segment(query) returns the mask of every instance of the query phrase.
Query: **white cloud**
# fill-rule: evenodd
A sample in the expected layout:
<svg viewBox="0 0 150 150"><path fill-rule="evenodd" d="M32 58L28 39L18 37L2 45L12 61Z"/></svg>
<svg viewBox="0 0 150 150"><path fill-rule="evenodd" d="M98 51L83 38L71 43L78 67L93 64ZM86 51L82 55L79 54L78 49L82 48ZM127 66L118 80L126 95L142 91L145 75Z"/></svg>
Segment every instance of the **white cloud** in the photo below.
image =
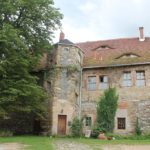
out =
<svg viewBox="0 0 150 150"><path fill-rule="evenodd" d="M88 1L84 4L79 6L79 8L83 13L88 14L96 9L97 9L97 7L96 3L93 3L93 1Z"/></svg>
<svg viewBox="0 0 150 150"><path fill-rule="evenodd" d="M63 6L65 19L63 21L63 27L65 34L66 32L66 37L74 42L105 39L115 38L126 37L131 37L138 36L138 27L140 26L144 26L145 28L145 33L150 36L150 15L149 11L150 1L148 0L93 0L76 0L76 5L71 6L76 8L76 12L74 12L72 16L71 14L72 14L71 10L67 11L67 7ZM67 3L67 0L66 0L62 0L61 7L64 1ZM71 3L68 4L71 5Z"/></svg>

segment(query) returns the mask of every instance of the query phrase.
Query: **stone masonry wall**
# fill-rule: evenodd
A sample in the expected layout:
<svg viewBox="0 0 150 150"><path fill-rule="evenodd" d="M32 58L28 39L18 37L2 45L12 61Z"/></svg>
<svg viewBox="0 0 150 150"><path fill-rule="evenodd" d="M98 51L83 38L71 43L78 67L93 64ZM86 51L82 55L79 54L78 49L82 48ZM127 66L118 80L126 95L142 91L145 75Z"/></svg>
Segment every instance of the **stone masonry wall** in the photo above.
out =
<svg viewBox="0 0 150 150"><path fill-rule="evenodd" d="M49 82L51 82L51 88L53 89L52 104L51 108L52 110L52 119L51 128L52 134L58 134L58 115L65 115L67 116L66 129L66 134L70 134L70 125L74 117L78 116L79 115L80 101L79 103L80 83L80 74L81 66L83 58L82 54L83 55L81 50L75 46L71 45L58 45L54 51L55 54L52 56L54 56L52 62L56 62L52 65L55 71L54 75L48 78Z"/></svg>
<svg viewBox="0 0 150 150"><path fill-rule="evenodd" d="M119 133L125 134L129 133L133 133L135 128L136 119L138 116L143 130L147 130L150 129L150 125L149 127L150 122L149 117L150 119L150 91L150 66L146 65L140 66L134 66L110 68L92 69L88 69L83 71L83 75L82 100L82 116L89 115L87 116L92 116L93 125L94 124L96 116L96 104L98 100L100 95L102 95L104 90L101 90L98 88L99 84L99 76L102 75L108 75L109 81L109 85L112 87L116 87L117 91L119 95L118 108L116 114L115 123L115 127L114 132ZM146 85L143 87L137 87L135 83L136 83L136 71L145 71L145 75ZM133 85L130 87L124 87L122 86L123 76L123 72L125 72L126 71L131 71L131 78ZM88 76L96 76L97 83L96 87L97 86L96 90L92 91L88 91L87 88L87 82ZM126 129L124 130L117 129L117 119L118 117L123 118L121 117L126 118Z"/></svg>

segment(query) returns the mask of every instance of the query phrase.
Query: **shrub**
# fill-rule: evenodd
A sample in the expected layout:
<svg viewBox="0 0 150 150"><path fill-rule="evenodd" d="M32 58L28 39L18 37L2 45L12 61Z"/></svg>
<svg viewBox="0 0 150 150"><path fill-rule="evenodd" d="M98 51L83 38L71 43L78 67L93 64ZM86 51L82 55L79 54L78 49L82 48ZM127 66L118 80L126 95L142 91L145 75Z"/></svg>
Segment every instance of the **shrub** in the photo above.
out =
<svg viewBox="0 0 150 150"><path fill-rule="evenodd" d="M106 90L105 90L103 95L101 96L97 106L97 122L98 128L103 129L107 132L112 132L114 127L114 120L117 108L118 95L116 93L116 89L114 88L110 88Z"/></svg>
<svg viewBox="0 0 150 150"><path fill-rule="evenodd" d="M106 130L105 132L105 128L99 127L97 125L95 126L94 126L92 130L91 137L96 138L97 138L100 132L104 132L105 134Z"/></svg>
<svg viewBox="0 0 150 150"><path fill-rule="evenodd" d="M74 118L71 126L71 130L72 136L77 137L81 136L82 132L82 125L81 121L77 118Z"/></svg>
<svg viewBox="0 0 150 150"><path fill-rule="evenodd" d="M141 129L138 118L137 117L135 130L136 135L141 135L142 133Z"/></svg>
<svg viewBox="0 0 150 150"><path fill-rule="evenodd" d="M13 136L13 132L8 130L0 130L0 137L6 137Z"/></svg>

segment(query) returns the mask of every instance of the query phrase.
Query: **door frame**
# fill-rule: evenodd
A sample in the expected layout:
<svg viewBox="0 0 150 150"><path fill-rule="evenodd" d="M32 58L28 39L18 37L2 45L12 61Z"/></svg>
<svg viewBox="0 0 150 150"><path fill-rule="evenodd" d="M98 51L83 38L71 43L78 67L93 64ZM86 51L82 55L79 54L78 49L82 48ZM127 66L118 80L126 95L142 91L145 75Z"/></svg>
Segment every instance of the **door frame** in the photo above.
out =
<svg viewBox="0 0 150 150"><path fill-rule="evenodd" d="M61 136L66 135L67 123L67 115L58 114L58 119L57 130L57 134L59 135L63 135ZM64 134L59 133L59 126L60 128L59 123L60 123L59 120L60 117L65 117L63 118L64 120L65 126L64 130Z"/></svg>

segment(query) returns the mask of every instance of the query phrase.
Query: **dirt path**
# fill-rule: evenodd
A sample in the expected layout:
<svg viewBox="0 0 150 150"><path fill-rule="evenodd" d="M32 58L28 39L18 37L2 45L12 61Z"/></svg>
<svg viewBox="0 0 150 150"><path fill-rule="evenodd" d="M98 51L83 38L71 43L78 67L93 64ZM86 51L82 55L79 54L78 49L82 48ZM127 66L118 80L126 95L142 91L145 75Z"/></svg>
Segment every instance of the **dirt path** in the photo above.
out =
<svg viewBox="0 0 150 150"><path fill-rule="evenodd" d="M54 145L53 145L55 150L93 150L92 147L89 146L84 144L78 143L73 141L61 140L56 140L58 141L54 141ZM101 147L103 148L94 147L98 150L150 150L150 145L105 145L103 146ZM0 150L23 150L25 145L24 145L17 143L3 143L5 144L0 144Z"/></svg>
<svg viewBox="0 0 150 150"><path fill-rule="evenodd" d="M57 150L92 150L89 146L84 144L78 143L71 141L62 140L58 140L54 142L54 149Z"/></svg>
<svg viewBox="0 0 150 150"><path fill-rule="evenodd" d="M23 150L24 145L17 143L3 143L5 144L0 144L0 150Z"/></svg>
<svg viewBox="0 0 150 150"><path fill-rule="evenodd" d="M54 149L57 150L93 150L95 148L97 150L150 150L150 145L104 145L101 147L100 147L96 145L95 144L93 148L85 144L78 143L73 141L69 141L61 139L61 140L54 141Z"/></svg>
<svg viewBox="0 0 150 150"><path fill-rule="evenodd" d="M102 149L103 150L150 150L150 145L111 145L107 146L103 146Z"/></svg>

